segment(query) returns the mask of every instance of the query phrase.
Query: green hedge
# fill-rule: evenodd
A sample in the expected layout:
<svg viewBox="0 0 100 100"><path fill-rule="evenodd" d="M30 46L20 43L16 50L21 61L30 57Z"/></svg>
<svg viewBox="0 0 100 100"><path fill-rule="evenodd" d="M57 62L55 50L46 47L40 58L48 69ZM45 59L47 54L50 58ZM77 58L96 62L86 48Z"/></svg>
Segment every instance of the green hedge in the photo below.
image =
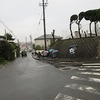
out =
<svg viewBox="0 0 100 100"><path fill-rule="evenodd" d="M14 60L15 58L14 49L15 51L16 47L15 43L9 43L5 41L0 41L0 56L7 60Z"/></svg>

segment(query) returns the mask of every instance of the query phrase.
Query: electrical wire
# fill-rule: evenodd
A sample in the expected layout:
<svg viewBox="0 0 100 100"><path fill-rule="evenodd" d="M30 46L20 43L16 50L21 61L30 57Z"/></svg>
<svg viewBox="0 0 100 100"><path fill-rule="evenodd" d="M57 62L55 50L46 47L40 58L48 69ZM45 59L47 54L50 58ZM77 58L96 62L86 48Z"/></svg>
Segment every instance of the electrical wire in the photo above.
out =
<svg viewBox="0 0 100 100"><path fill-rule="evenodd" d="M1 20L0 21L0 22L5 28L9 30L9 32L11 32L15 38L16 38L15 34L11 31L5 23Z"/></svg>
<svg viewBox="0 0 100 100"><path fill-rule="evenodd" d="M48 0L46 0L46 4L48 4Z"/></svg>
<svg viewBox="0 0 100 100"><path fill-rule="evenodd" d="M38 26L35 35L34 35L34 38L36 34L38 33L39 30L40 24L41 23L41 20L44 20L42 18L43 17L43 13L41 15L40 19L39 20ZM48 0L45 1L45 5L47 5L48 4ZM40 0L39 0L39 4L42 4L40 3ZM41 6L41 5L40 5ZM46 6L45 6L46 7Z"/></svg>
<svg viewBox="0 0 100 100"><path fill-rule="evenodd" d="M41 23L42 17L42 13L41 16L39 20L38 24L35 35L33 36L35 37L39 30L39 28Z"/></svg>

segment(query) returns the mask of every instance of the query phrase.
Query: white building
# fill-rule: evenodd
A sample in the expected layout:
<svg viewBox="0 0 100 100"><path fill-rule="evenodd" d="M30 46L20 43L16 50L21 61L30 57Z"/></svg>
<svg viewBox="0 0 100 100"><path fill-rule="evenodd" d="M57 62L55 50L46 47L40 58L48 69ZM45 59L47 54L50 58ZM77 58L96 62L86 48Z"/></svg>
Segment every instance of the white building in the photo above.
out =
<svg viewBox="0 0 100 100"><path fill-rule="evenodd" d="M44 35L43 35L39 37L34 39L35 41L35 46L39 45L44 48ZM53 36L50 34L46 34L46 39L47 47L49 47L53 41ZM62 37L54 35L55 39L56 42L58 39L62 39Z"/></svg>

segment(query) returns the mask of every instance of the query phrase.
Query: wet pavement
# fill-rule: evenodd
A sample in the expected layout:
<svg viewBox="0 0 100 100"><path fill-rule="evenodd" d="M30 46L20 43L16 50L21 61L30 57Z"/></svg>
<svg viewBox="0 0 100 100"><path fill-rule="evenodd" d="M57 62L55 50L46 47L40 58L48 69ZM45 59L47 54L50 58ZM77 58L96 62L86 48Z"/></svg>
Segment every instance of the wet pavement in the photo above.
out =
<svg viewBox="0 0 100 100"><path fill-rule="evenodd" d="M32 58L32 57L29 53L28 56L23 58L21 57L10 63L3 66L3 69L0 70L0 100L100 100L100 67L99 63L89 63L85 64L81 62L71 62L59 61L52 59L54 60L48 59L50 60L42 60L38 59L38 60Z"/></svg>

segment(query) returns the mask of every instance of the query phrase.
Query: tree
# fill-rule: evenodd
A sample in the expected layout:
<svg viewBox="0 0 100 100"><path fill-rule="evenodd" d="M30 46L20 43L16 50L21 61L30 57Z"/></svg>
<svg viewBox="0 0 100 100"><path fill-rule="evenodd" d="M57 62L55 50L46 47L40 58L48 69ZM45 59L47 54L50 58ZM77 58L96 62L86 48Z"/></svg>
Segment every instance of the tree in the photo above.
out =
<svg viewBox="0 0 100 100"><path fill-rule="evenodd" d="M97 35L97 29L96 25L97 27L97 22L100 21L100 9L96 9L98 10L95 10L94 20L95 32L96 37Z"/></svg>
<svg viewBox="0 0 100 100"><path fill-rule="evenodd" d="M73 35L71 27L74 22L77 22L78 16L75 14L71 16L70 19L70 27L71 37L74 38Z"/></svg>
<svg viewBox="0 0 100 100"><path fill-rule="evenodd" d="M84 12L80 12L78 16L78 23L77 21L78 26L78 30L80 38L81 38L80 27L80 23L81 21L84 17Z"/></svg>
<svg viewBox="0 0 100 100"><path fill-rule="evenodd" d="M37 50L41 50L43 48L39 45L36 45L35 48Z"/></svg>
<svg viewBox="0 0 100 100"><path fill-rule="evenodd" d="M96 26L98 21L100 21L100 9L96 9L92 10L89 10L85 12L86 16L85 17L86 20L90 20L90 27L89 25L90 29L90 36L92 36L91 27L92 22L94 22L95 34L97 37L97 29L96 31L97 27ZM87 16L88 16L88 17L87 18Z"/></svg>
<svg viewBox="0 0 100 100"><path fill-rule="evenodd" d="M12 35L9 33L7 33L3 36L8 40L14 40L16 39L12 38Z"/></svg>
<svg viewBox="0 0 100 100"><path fill-rule="evenodd" d="M52 33L53 39L54 44L55 42L55 38L54 33L55 35L55 31L54 28Z"/></svg>
<svg viewBox="0 0 100 100"><path fill-rule="evenodd" d="M90 37L92 37L92 33L91 28L92 20L91 22L92 18L92 12L94 11L91 10L89 10L85 12L84 17L85 19L90 21L89 26L90 33Z"/></svg>

